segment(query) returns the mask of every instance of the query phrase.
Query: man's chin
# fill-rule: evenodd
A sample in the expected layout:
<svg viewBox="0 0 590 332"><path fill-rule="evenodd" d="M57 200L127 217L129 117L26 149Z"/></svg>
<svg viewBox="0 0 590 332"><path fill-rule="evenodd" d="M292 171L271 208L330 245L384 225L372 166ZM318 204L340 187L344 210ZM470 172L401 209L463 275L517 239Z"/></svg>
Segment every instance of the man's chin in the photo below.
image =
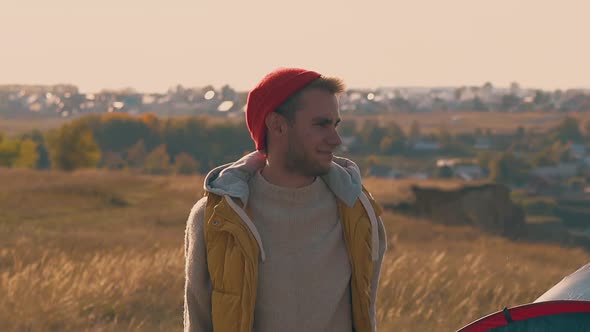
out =
<svg viewBox="0 0 590 332"><path fill-rule="evenodd" d="M325 175L330 172L330 171L333 166L332 160L318 158L318 159L314 160L308 159L305 161L291 163L292 166L295 166L292 169L300 174L308 176L321 176Z"/></svg>
<svg viewBox="0 0 590 332"><path fill-rule="evenodd" d="M321 176L325 175L329 172L332 167L332 162L330 161L329 163L325 163L325 162L320 164L317 169L317 173L316 176Z"/></svg>

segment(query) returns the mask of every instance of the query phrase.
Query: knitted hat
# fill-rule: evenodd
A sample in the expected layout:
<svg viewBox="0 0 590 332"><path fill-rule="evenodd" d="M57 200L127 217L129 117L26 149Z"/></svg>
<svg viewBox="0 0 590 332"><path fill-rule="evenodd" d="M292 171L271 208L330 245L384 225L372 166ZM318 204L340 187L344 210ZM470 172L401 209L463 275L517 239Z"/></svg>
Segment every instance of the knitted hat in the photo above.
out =
<svg viewBox="0 0 590 332"><path fill-rule="evenodd" d="M263 150L265 147L266 127L265 122L266 117L269 113L274 111L290 96L301 89L312 81L320 77L319 73L302 69L294 68L280 68L266 75L258 85L249 93L246 108L246 118L248 129L256 146L256 150Z"/></svg>

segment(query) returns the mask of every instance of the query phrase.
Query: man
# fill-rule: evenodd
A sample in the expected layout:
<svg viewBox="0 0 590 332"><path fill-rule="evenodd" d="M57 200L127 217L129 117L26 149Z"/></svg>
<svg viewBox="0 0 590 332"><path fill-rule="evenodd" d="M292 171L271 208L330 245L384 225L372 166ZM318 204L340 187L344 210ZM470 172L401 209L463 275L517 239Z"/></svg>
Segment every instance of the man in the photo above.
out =
<svg viewBox="0 0 590 332"><path fill-rule="evenodd" d="M332 155L341 142L336 129L340 122L337 95L344 90L342 80L325 77L315 72L296 68L284 68L270 73L249 93L246 112L247 124L257 150L235 162L215 168L204 178L205 197L198 201L191 211L187 224L185 243L186 274L184 318L185 331L245 332L326 331L346 331L367 332L376 330L375 301L381 264L386 247L385 231L379 217L381 210L361 184L359 168L352 161Z"/></svg>

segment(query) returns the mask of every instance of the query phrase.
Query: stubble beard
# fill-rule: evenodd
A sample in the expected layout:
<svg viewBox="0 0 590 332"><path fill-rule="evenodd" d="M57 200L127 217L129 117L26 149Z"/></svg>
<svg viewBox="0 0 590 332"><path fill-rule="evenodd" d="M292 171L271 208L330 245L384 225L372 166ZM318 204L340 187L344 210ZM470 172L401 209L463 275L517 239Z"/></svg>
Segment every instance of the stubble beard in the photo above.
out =
<svg viewBox="0 0 590 332"><path fill-rule="evenodd" d="M324 167L314 160L312 156L307 155L302 145L297 143L297 140L292 137L289 138L288 147L285 157L285 167L289 172L305 176L314 176L314 177L326 175L329 171L331 166Z"/></svg>

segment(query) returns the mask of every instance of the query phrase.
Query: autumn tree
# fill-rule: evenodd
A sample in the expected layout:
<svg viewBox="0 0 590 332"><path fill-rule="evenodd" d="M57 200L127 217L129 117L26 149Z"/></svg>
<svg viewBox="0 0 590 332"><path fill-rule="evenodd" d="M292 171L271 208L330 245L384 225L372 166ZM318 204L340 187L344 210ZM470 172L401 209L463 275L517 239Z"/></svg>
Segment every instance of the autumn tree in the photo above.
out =
<svg viewBox="0 0 590 332"><path fill-rule="evenodd" d="M138 140L143 139L146 144L148 149L154 148L159 140L153 138L158 134L153 130L143 121L131 115L124 113L112 113L102 115L100 119L100 125L94 131L97 141L102 151L123 152L135 144Z"/></svg>
<svg viewBox="0 0 590 332"><path fill-rule="evenodd" d="M452 141L452 136L450 132L447 127L443 125L439 129L438 135L437 136L437 140L439 143L443 148L447 148L451 145Z"/></svg>
<svg viewBox="0 0 590 332"><path fill-rule="evenodd" d="M166 174L170 172L171 168L170 161L170 157L166 149L166 145L162 144L149 153L146 158L143 169L145 173L152 174Z"/></svg>
<svg viewBox="0 0 590 332"><path fill-rule="evenodd" d="M101 157L101 152L95 140L91 130L86 125L75 123L70 123L64 125L60 128L51 132L48 136L48 148L52 166L54 168L67 171L71 171L80 168L96 167Z"/></svg>
<svg viewBox="0 0 590 332"><path fill-rule="evenodd" d="M386 154L399 152L403 150L406 142L406 138L402 128L398 124L394 122L390 122L384 129L384 134L379 144L379 148L380 152Z"/></svg>
<svg viewBox="0 0 590 332"><path fill-rule="evenodd" d="M143 140L141 139L135 143L127 152L127 162L129 166L138 168L143 166L147 155L147 151Z"/></svg>
<svg viewBox="0 0 590 332"><path fill-rule="evenodd" d="M558 140L563 143L570 141L576 142L580 142L583 140L583 136L579 126L579 123L577 119L569 116L564 118L554 130L551 136L552 140Z"/></svg>
<svg viewBox="0 0 590 332"><path fill-rule="evenodd" d="M46 145L46 141L45 134L38 129L34 129L25 133L20 136L21 141L29 140L35 143L36 146L37 160L35 168L40 169L50 169L50 161Z"/></svg>
<svg viewBox="0 0 590 332"><path fill-rule="evenodd" d="M0 167L10 167L13 165L19 154L19 141L16 139L9 139L3 138L5 139L0 140Z"/></svg>
<svg viewBox="0 0 590 332"><path fill-rule="evenodd" d="M504 152L490 162L490 179L495 182L521 184L525 182L528 176L530 166L524 161L516 157L510 152Z"/></svg>
<svg viewBox="0 0 590 332"><path fill-rule="evenodd" d="M37 145L34 141L29 139L25 139L20 142L18 155L13 165L14 167L25 168L36 168L39 159L39 155Z"/></svg>
<svg viewBox="0 0 590 332"><path fill-rule="evenodd" d="M410 127L409 134L409 138L410 142L415 143L419 141L421 137L421 130L419 122L417 120L413 120Z"/></svg>
<svg viewBox="0 0 590 332"><path fill-rule="evenodd" d="M563 144L558 141L551 145L545 148L541 151L532 156L532 164L535 166L553 166L558 164L564 162L572 161L572 156L570 152L569 144Z"/></svg>
<svg viewBox="0 0 590 332"><path fill-rule="evenodd" d="M103 157L102 166L103 167L108 169L117 170L125 169L127 165L126 160L122 157L120 153L109 151L105 152L107 153L103 153Z"/></svg>
<svg viewBox="0 0 590 332"><path fill-rule="evenodd" d="M174 169L177 174L181 174L186 175L195 173L199 171L200 166L199 162L195 160L192 156L186 153L181 153L175 157Z"/></svg>

